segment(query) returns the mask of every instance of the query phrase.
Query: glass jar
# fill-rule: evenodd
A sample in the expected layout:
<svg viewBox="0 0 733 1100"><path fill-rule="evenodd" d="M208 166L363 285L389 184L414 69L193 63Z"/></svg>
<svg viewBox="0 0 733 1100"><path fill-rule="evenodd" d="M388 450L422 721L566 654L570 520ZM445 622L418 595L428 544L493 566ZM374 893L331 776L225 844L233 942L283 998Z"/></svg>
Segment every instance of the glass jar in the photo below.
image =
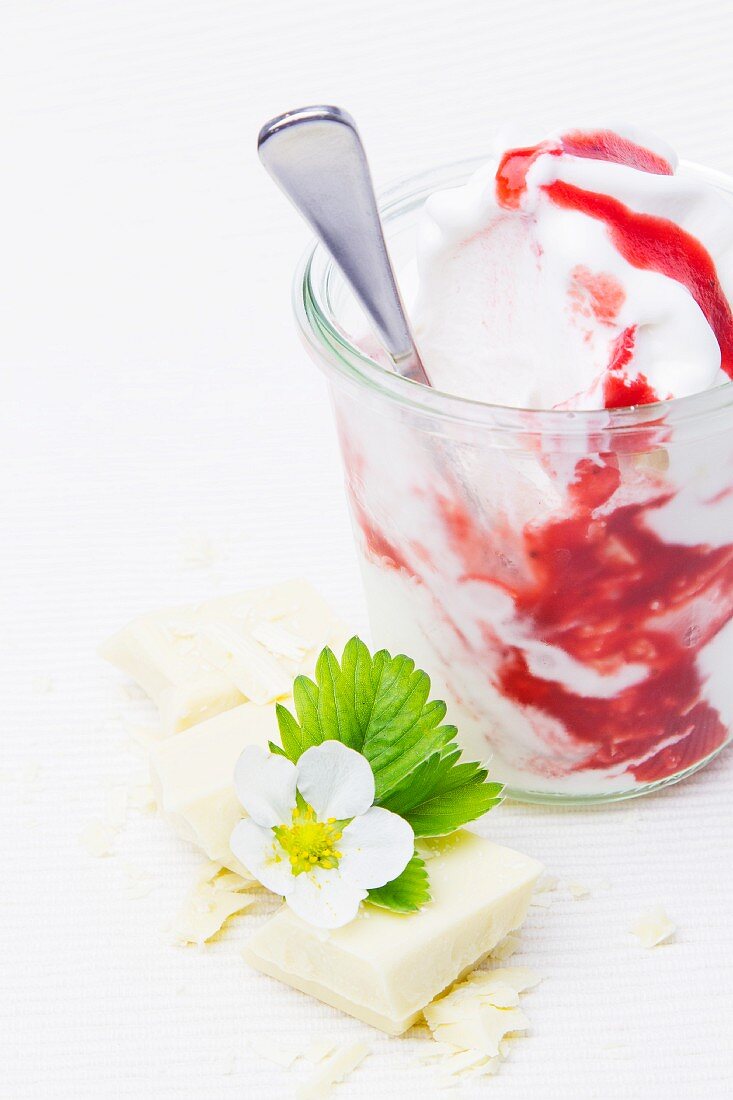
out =
<svg viewBox="0 0 733 1100"><path fill-rule="evenodd" d="M602 801L635 796L681 779L707 763L728 742L733 715L733 385L665 403L608 411L537 411L500 407L460 398L401 379L367 355L364 324L340 273L319 246L306 255L295 281L295 313L310 353L327 374L343 453L345 476L375 645L410 655L433 679L433 696L444 698L470 759L490 760L492 777L505 783L510 796L527 801ZM381 213L397 272L408 272L414 257L416 224L422 205L433 191L463 183L482 161L474 160L443 167L402 183L385 194ZM727 177L686 164L682 172L702 173L713 185L733 191Z"/></svg>

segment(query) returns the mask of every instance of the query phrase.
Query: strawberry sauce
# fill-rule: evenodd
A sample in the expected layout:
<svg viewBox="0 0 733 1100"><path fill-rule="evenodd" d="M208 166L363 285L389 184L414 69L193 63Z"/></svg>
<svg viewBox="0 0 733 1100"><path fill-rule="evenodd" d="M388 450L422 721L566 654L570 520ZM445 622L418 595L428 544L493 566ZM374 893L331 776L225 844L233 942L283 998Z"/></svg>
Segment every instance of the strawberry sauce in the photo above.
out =
<svg viewBox="0 0 733 1100"><path fill-rule="evenodd" d="M547 718L560 725L585 753L579 764L565 767L566 772L619 768L643 783L668 778L700 761L723 744L729 734L717 711L703 697L704 682L696 663L701 650L733 616L733 545L718 547L667 544L655 534L645 519L670 501L673 492L664 489L640 502L608 507L622 482L617 458L609 453L579 460L564 508L548 521L529 525L514 537L507 529L484 530L458 498L435 497L436 519L464 570L457 583L485 584L511 595L519 628L531 638L561 651L597 676L610 676L634 668L637 681L608 697L575 693L561 682L535 675L522 648L500 640L488 619L484 624L485 654L471 654L497 688L542 728ZM370 556L420 582L420 571L411 552L401 555L378 532L352 494L352 499ZM459 624L450 622L449 610L443 605L444 618L460 634ZM513 559L511 570L501 564Z"/></svg>
<svg viewBox="0 0 733 1100"><path fill-rule="evenodd" d="M496 173L496 187L499 204L507 208L518 208L525 190L527 173L536 160L543 154L558 156L565 154L588 159L608 161L621 164L654 174L670 175L674 172L668 161L650 150L618 135L611 130L595 131L571 131L555 141L546 141L533 146L508 150L503 156Z"/></svg>
<svg viewBox="0 0 733 1100"><path fill-rule="evenodd" d="M608 700L574 694L561 684L534 676L520 648L508 647L500 660L499 685L504 694L523 707L535 708L558 721L579 742L598 747L582 768L609 768L624 762L637 781L646 782L669 777L702 759L722 744L728 734L716 711L701 698L702 681L695 663L700 650L733 614L733 547L668 545L645 524L645 515L665 505L670 494L663 494L646 503L621 506L603 515L596 511L615 493L620 477L616 460L610 455L598 463L591 459L579 461L570 495L572 507L568 515L524 532L524 550L531 563L532 582L514 591L516 614L531 627L533 637L559 648L584 665L605 676L631 665L644 666L644 677ZM694 609L709 602L717 609L710 622L693 623ZM691 616L685 630L670 629L670 621Z"/></svg>
<svg viewBox="0 0 733 1100"><path fill-rule="evenodd" d="M576 312L593 317L600 323L606 325L613 325L627 296L620 282L613 276L602 273L595 273L583 265L577 265L571 273L571 281L569 296Z"/></svg>
<svg viewBox="0 0 733 1100"><path fill-rule="evenodd" d="M621 332L613 347L611 359L603 383L604 404L607 409L618 408L652 403L660 399L644 374L640 372L633 377L626 374L625 369L633 357L636 333L636 326L629 326Z"/></svg>
<svg viewBox="0 0 733 1100"><path fill-rule="evenodd" d="M720 284L712 257L697 239L669 220L635 212L613 197L583 190L558 179L544 189L554 203L565 208L577 210L593 218L604 222L619 253L634 267L657 272L677 281L686 287L700 308L717 339L720 348L722 369L733 379L733 314Z"/></svg>
<svg viewBox="0 0 733 1100"><path fill-rule="evenodd" d="M561 137L561 145L564 153L578 157L622 164L652 174L673 175L673 167L666 159L646 147L633 142L610 130L586 131L570 131Z"/></svg>
<svg viewBox="0 0 733 1100"><path fill-rule="evenodd" d="M541 186L554 204L565 209L572 209L604 223L614 246L627 262L636 268L660 273L686 287L702 311L720 346L722 369L733 379L733 314L720 284L713 259L699 240L671 220L633 211L613 196L585 190L560 179ZM496 194L498 203L508 209L518 209L527 187L527 172L542 154L559 156L563 154L617 163L655 174L670 175L672 166L656 153L609 131L567 133L555 142L544 142L532 147L510 150L505 153L496 172ZM644 382L634 388L634 393L626 393L611 379L608 395L613 403L625 398L625 404L647 403L659 399ZM612 361L608 369L619 369Z"/></svg>

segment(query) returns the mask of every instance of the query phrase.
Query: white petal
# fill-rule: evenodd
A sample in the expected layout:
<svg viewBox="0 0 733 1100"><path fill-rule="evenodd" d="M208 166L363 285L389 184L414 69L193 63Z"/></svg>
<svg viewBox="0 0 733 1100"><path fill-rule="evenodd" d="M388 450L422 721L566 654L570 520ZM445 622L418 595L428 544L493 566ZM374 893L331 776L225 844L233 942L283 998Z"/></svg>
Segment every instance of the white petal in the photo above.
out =
<svg viewBox="0 0 733 1100"><path fill-rule="evenodd" d="M358 887L369 889L381 886L393 880L403 871L414 852L414 833L412 828L403 818L381 807L373 807L345 827L337 848L342 854L338 869L343 876Z"/></svg>
<svg viewBox="0 0 733 1100"><path fill-rule="evenodd" d="M355 918L361 901L366 897L366 891L358 888L352 883L344 881L336 869L317 868L312 871L302 873L295 877L293 886L286 898L288 906L307 923L325 929L341 927Z"/></svg>
<svg viewBox="0 0 733 1100"><path fill-rule="evenodd" d="M303 797L314 809L320 819L334 818L339 819L352 818L364 813L373 804L375 791L374 776L371 767L365 757L337 741L330 740L308 749L300 758L297 765L297 787Z"/></svg>
<svg viewBox="0 0 733 1100"><path fill-rule="evenodd" d="M296 770L295 765L285 757L270 752L259 744L245 747L237 762L234 774L234 786L240 802L252 819L260 825L267 827L291 822L292 811L295 806Z"/></svg>
<svg viewBox="0 0 733 1100"><path fill-rule="evenodd" d="M235 826L230 839L230 848L238 860L268 889L277 894L284 896L293 888L294 879L290 863L270 829L261 827L250 819L243 819Z"/></svg>

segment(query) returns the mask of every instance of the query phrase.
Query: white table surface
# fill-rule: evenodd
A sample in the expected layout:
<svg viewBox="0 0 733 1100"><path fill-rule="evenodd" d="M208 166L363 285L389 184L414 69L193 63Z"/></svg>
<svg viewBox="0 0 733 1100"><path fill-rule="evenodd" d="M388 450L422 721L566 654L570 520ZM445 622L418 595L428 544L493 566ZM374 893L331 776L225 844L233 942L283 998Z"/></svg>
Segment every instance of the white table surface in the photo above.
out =
<svg viewBox="0 0 733 1100"><path fill-rule="evenodd" d="M252 1053L261 1036L366 1038L374 1052L334 1095L356 1098L440 1096L430 1071L415 1061L425 1043L387 1039L245 968L239 948L262 913L236 919L226 935L204 951L175 948L163 930L188 888L198 858L153 817L131 816L112 858L94 860L78 845L79 832L103 810L105 789L136 772L125 726L152 715L94 655L97 642L139 611L301 574L315 582L357 629L366 629L325 388L298 345L289 312L289 281L307 234L257 164L253 137L264 118L305 102L341 102L359 118L378 182L481 149L495 125L509 118L554 122L626 118L655 127L690 158L733 170L733 8L725 0L701 2L439 2L231 0L5 0L0 7L0 318L3 537L0 546L2 710L0 948L0 1096L11 1098L264 1098L292 1096L293 1076ZM561 892L549 910L533 909L520 958L547 976L526 1002L533 1029L497 1077L458 1095L515 1098L720 1098L731 1095L733 754L729 752L684 786L635 804L581 813L506 805L487 819L487 833L541 858L552 872L596 887L584 902ZM676 943L651 951L636 946L626 929L653 904L663 904L679 927ZM156 889L138 901L124 894L124 862L149 871ZM214 562L192 566L186 540L211 540Z"/></svg>

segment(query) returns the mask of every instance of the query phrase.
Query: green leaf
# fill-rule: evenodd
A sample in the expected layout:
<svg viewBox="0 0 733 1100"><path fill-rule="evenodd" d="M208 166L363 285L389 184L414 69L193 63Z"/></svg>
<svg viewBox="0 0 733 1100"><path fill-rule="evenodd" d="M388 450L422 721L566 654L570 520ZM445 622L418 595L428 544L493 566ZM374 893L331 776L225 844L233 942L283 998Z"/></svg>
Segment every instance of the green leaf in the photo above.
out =
<svg viewBox="0 0 733 1100"><path fill-rule="evenodd" d="M372 658L367 647L358 637L354 637L345 646L341 664L340 690L345 703L351 710L354 721L355 735L353 747L359 751L362 750L365 733L369 726L373 704L373 693L371 683L372 669L381 665L384 657L384 651Z"/></svg>
<svg viewBox="0 0 733 1100"><path fill-rule="evenodd" d="M284 754L295 763L304 749L303 738L303 732L293 716L282 704L276 703L276 715Z"/></svg>
<svg viewBox="0 0 733 1100"><path fill-rule="evenodd" d="M288 755L282 746L279 745L272 741L268 741L268 746L271 753L282 756L287 758Z"/></svg>
<svg viewBox="0 0 733 1100"><path fill-rule="evenodd" d="M423 859L416 852L401 874L391 882L381 887L369 890L367 901L373 905L400 913L410 913L418 911L430 900L428 877Z"/></svg>
<svg viewBox="0 0 733 1100"><path fill-rule="evenodd" d="M435 754L422 763L384 802L385 808L397 813L410 823L416 836L433 837L446 835L481 816L501 801L502 785L497 783L486 783L488 772L477 763L458 763L461 754L457 746L452 745L442 754Z"/></svg>
<svg viewBox="0 0 733 1100"><path fill-rule="evenodd" d="M479 818L500 802L503 788L501 784L485 782L487 773L482 768L451 791L439 793L426 800L404 815L413 828L416 837L437 837L446 835ZM462 766L468 768L474 767L469 764Z"/></svg>
<svg viewBox="0 0 733 1100"><path fill-rule="evenodd" d="M446 710L443 702L428 702L430 679L424 672L415 669L414 662L403 654L394 658L384 649L367 662L368 650L355 638L346 648L352 647L352 653L345 653L343 666L352 681L355 715L361 736L361 750L371 765L375 778L377 804L434 750L447 744L455 735L455 727L440 726Z"/></svg>
<svg viewBox="0 0 733 1100"><path fill-rule="evenodd" d="M449 743L442 752L435 752L422 762L413 772L384 799L383 805L391 811L403 816L431 795L442 778L460 758L460 749L455 745Z"/></svg>
<svg viewBox="0 0 733 1100"><path fill-rule="evenodd" d="M280 703L276 708L284 754L295 763L306 749L332 738L365 755L375 776L375 803L403 816L412 826L417 836L442 836L479 817L499 801L501 786L485 782L488 773L477 764L459 763L460 751L455 743L456 727L442 723L446 715L445 702L430 699L430 678L409 657L380 650L373 657L361 639L354 637L346 644L340 664L331 649L324 648L316 664L315 681L301 675L294 682L293 695L297 719Z"/></svg>
<svg viewBox="0 0 733 1100"><path fill-rule="evenodd" d="M406 719L405 729L400 729L397 724L376 740L366 742L363 751L373 768L376 784L375 803L384 805L387 796L431 754L446 747L456 737L456 727L438 725L444 710L443 704L437 710L430 703L421 716Z"/></svg>
<svg viewBox="0 0 733 1100"><path fill-rule="evenodd" d="M301 729L302 751L312 745L319 744L326 739L322 730L318 707L319 690L316 684L306 676L301 675L296 678L293 688L293 695L296 712Z"/></svg>
<svg viewBox="0 0 733 1100"><path fill-rule="evenodd" d="M371 764L375 777L377 803L429 755L452 740L456 732L454 727L441 725L445 712L445 704L437 701L429 702L430 680L425 673L415 669L414 662L403 654L393 658L385 649L372 656L362 641L354 636L347 644L340 664L330 649L324 649L317 662L315 682L304 676L296 678L293 693L297 721L284 706L278 704L277 713L284 751L295 763L306 748L333 738L364 754Z"/></svg>
<svg viewBox="0 0 733 1100"><path fill-rule="evenodd" d="M348 674L344 675L334 653L327 647L321 652L316 667L316 677L318 688L317 710L320 728L329 731L331 737L358 751L361 746L362 739L358 725L354 696Z"/></svg>

